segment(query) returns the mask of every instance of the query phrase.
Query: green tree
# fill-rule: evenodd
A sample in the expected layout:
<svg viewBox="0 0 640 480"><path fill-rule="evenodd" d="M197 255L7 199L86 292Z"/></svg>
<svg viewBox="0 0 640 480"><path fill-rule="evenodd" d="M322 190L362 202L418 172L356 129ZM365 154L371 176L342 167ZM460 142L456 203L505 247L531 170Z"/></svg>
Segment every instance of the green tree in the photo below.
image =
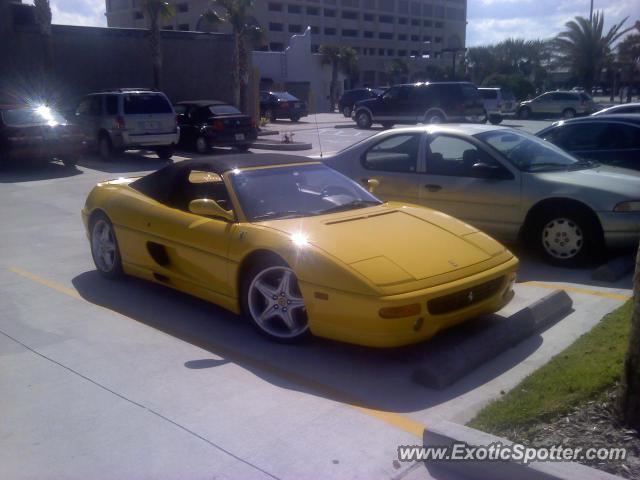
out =
<svg viewBox="0 0 640 480"><path fill-rule="evenodd" d="M203 13L203 18L208 24L215 25L221 23L228 23L232 28L235 44L233 53L234 61L234 67L232 73L232 79L234 91L234 101L239 108L246 111L246 92L249 76L249 62L248 55L251 48L263 45L265 40L265 33L256 23L250 13L253 7L253 0L213 0L210 8Z"/></svg>
<svg viewBox="0 0 640 480"><path fill-rule="evenodd" d="M501 74L494 74L485 78L481 84L482 86L489 87L498 87L512 91L515 96L518 100L523 100L531 96L535 93L535 87L532 82L520 74L513 74L509 75Z"/></svg>
<svg viewBox="0 0 640 480"><path fill-rule="evenodd" d="M163 0L142 0L141 7L143 12L147 17L149 21L149 36L153 69L153 83L155 89L161 89L162 53L161 47L160 28L159 20L165 21L171 18L175 13L173 6Z"/></svg>
<svg viewBox="0 0 640 480"><path fill-rule="evenodd" d="M318 52L323 55L323 64L331 65L330 100L330 111L334 111L338 100L337 96L338 90L337 88L338 84L337 78L340 71L349 76L353 75L357 70L357 53L352 47L342 47L334 45L321 45Z"/></svg>
<svg viewBox="0 0 640 480"><path fill-rule="evenodd" d="M402 78L406 78L409 73L409 67L407 63L403 59L397 58L387 65L386 70L387 75L391 78L392 83L399 83Z"/></svg>
<svg viewBox="0 0 640 480"><path fill-rule="evenodd" d="M612 57L612 45L632 28L621 29L628 17L612 27L604 34L604 12L595 12L591 21L583 17L579 16L565 24L566 30L560 33L554 40L554 44L557 49L560 61L571 68L586 90L590 92L602 69Z"/></svg>
<svg viewBox="0 0 640 480"><path fill-rule="evenodd" d="M633 299L634 305L631 324L628 347L625 359L623 374L620 385L619 398L619 412L620 418L624 424L639 431L640 429L640 249L639 247L636 262L634 280L634 294Z"/></svg>

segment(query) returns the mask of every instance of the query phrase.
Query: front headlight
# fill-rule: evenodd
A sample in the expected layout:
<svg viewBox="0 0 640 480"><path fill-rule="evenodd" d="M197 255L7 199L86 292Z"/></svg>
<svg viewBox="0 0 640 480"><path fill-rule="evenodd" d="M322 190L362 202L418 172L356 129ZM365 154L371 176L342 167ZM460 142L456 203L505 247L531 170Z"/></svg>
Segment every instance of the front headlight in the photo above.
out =
<svg viewBox="0 0 640 480"><path fill-rule="evenodd" d="M619 203L614 207L614 212L640 212L640 199L635 201L627 201Z"/></svg>

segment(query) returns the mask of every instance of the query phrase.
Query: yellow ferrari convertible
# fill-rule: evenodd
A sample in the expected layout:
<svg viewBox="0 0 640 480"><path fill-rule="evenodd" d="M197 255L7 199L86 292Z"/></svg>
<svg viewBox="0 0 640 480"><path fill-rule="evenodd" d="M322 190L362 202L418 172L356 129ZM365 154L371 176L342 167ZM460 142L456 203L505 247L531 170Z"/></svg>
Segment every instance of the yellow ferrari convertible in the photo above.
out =
<svg viewBox="0 0 640 480"><path fill-rule="evenodd" d="M384 203L360 185L318 161L299 156L268 154L245 154L190 160L170 165L143 177L112 180L98 184L89 194L82 213L96 267L101 274L112 279L127 273L191 294L248 317L262 334L279 341L296 341L309 334L374 347L393 347L422 341L453 325L500 309L513 298L512 286L519 261L505 247L478 230L441 212L400 203Z"/></svg>

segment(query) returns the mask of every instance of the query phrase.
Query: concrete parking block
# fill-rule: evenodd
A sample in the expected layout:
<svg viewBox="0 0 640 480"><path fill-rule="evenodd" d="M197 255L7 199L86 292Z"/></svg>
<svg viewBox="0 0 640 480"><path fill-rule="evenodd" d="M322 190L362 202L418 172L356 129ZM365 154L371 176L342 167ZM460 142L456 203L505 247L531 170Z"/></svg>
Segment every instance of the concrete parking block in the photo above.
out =
<svg viewBox="0 0 640 480"><path fill-rule="evenodd" d="M555 290L541 299L523 308L509 317L491 315L479 322L474 333L453 344L441 344L428 351L422 359L421 364L414 371L412 377L413 381L426 387L434 389L441 389L452 384L479 366L532 335L545 328L569 313L572 307L572 301L565 291Z"/></svg>
<svg viewBox="0 0 640 480"><path fill-rule="evenodd" d="M620 477L574 462L533 462L526 465L515 461L475 460L455 461L444 460L436 462L430 461L425 462L428 471L435 470L448 470L454 476L461 476L465 478L483 480L489 479L500 480L622 480ZM448 447L455 443L464 443L469 446L488 446L492 444L513 445L509 440L444 420L432 422L424 432L423 443L425 447L443 446Z"/></svg>
<svg viewBox="0 0 640 480"><path fill-rule="evenodd" d="M264 140L259 139L252 143L251 148L254 149L266 150L283 151L291 151L312 150L312 144L307 142L300 142L284 143L280 141Z"/></svg>

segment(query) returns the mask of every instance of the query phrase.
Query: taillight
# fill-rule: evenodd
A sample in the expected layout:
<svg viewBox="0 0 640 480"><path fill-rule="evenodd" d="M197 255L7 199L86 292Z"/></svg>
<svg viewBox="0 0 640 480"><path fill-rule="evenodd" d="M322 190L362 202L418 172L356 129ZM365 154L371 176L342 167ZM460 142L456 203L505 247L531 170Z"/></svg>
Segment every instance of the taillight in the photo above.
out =
<svg viewBox="0 0 640 480"><path fill-rule="evenodd" d="M117 116L115 120L115 128L121 130L125 128L125 122L123 117L121 116Z"/></svg>
<svg viewBox="0 0 640 480"><path fill-rule="evenodd" d="M220 120L212 120L214 121L210 121L209 124L213 130L220 131L224 130L224 122Z"/></svg>

